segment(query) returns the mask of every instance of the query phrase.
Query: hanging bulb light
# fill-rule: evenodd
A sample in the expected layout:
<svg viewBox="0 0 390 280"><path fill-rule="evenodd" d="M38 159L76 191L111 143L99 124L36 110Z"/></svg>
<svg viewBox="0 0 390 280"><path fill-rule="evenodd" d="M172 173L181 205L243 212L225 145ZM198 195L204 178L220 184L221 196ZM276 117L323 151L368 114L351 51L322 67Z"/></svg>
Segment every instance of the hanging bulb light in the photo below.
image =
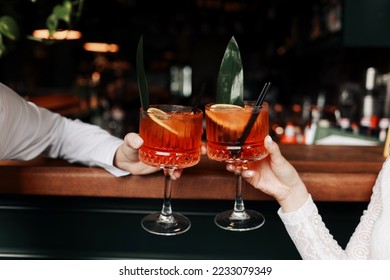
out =
<svg viewBox="0 0 390 280"><path fill-rule="evenodd" d="M103 43L95 42L88 42L83 45L84 50L94 52L100 52L105 53L109 52L111 53L115 53L119 51L119 46L116 44Z"/></svg>
<svg viewBox="0 0 390 280"><path fill-rule="evenodd" d="M81 32L76 30L64 30L56 31L53 35L49 36L49 30L47 29L36 29L38 30L34 30L32 36L36 38L42 39L53 40L77 40L81 38L82 36Z"/></svg>

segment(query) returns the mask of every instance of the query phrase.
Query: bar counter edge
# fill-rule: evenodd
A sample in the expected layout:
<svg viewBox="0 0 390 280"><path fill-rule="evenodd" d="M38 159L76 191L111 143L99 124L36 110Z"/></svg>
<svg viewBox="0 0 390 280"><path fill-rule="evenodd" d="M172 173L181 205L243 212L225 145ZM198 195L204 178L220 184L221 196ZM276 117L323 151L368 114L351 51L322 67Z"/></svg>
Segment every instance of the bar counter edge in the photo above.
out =
<svg viewBox="0 0 390 280"><path fill-rule="evenodd" d="M19 161L0 161L0 194L69 196L98 197L147 198L163 198L163 176L161 172L141 176L131 175L123 177L115 177L103 169L70 164L61 160L38 158L32 161L23 162ZM382 146L331 146L309 145L280 145L282 152L285 156L297 170L315 200L319 201L340 202L364 202L369 200L375 181L384 161ZM185 169L180 179L174 182L172 197L176 199L217 200L233 200L235 191L234 175L226 170L224 163L211 161L204 155L199 164L193 167ZM273 198L245 183L243 193L245 200L272 200Z"/></svg>

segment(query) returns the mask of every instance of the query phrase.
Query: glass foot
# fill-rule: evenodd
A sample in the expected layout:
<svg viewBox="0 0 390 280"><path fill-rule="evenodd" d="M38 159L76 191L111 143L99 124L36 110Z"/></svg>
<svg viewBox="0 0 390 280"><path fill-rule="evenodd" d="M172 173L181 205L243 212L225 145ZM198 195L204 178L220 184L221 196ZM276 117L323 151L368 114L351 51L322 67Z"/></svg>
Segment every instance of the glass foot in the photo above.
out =
<svg viewBox="0 0 390 280"><path fill-rule="evenodd" d="M232 210L228 210L216 215L214 220L217 226L223 229L231 231L247 231L256 229L262 226L265 222L265 218L262 214L252 210L246 210L242 212L236 212Z"/></svg>
<svg viewBox="0 0 390 280"><path fill-rule="evenodd" d="M181 234L189 230L191 226L190 220L186 217L182 215L177 213L173 213L169 216L164 216L160 212L152 214L146 216L142 219L141 224L144 229L150 233L158 235L170 236L175 235Z"/></svg>

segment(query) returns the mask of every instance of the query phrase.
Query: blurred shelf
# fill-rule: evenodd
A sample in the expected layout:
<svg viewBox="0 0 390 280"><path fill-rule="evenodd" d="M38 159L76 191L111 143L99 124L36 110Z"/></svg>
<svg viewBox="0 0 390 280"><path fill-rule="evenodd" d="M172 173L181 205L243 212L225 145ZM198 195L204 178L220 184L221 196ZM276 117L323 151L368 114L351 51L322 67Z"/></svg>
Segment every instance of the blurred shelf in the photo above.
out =
<svg viewBox="0 0 390 280"><path fill-rule="evenodd" d="M64 116L69 116L78 115L82 113L81 107L80 105L80 101L78 97L74 95L64 94L51 94L53 95L35 96L27 97L26 99L31 102L39 106L60 114Z"/></svg>

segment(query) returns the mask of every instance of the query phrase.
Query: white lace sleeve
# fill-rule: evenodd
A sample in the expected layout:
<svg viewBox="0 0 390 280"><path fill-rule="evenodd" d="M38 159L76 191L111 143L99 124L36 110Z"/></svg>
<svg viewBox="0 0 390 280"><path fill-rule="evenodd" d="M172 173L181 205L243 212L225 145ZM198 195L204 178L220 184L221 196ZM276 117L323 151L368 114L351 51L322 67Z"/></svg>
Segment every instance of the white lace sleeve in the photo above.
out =
<svg viewBox="0 0 390 280"><path fill-rule="evenodd" d="M371 233L375 222L382 212L381 189L380 185L382 173L381 171L376 181L368 208L364 211L359 223L344 251L338 244L324 224L316 206L310 196L304 205L296 211L285 213L280 208L278 212L280 217L285 225L287 231L303 259L367 259L370 254Z"/></svg>

